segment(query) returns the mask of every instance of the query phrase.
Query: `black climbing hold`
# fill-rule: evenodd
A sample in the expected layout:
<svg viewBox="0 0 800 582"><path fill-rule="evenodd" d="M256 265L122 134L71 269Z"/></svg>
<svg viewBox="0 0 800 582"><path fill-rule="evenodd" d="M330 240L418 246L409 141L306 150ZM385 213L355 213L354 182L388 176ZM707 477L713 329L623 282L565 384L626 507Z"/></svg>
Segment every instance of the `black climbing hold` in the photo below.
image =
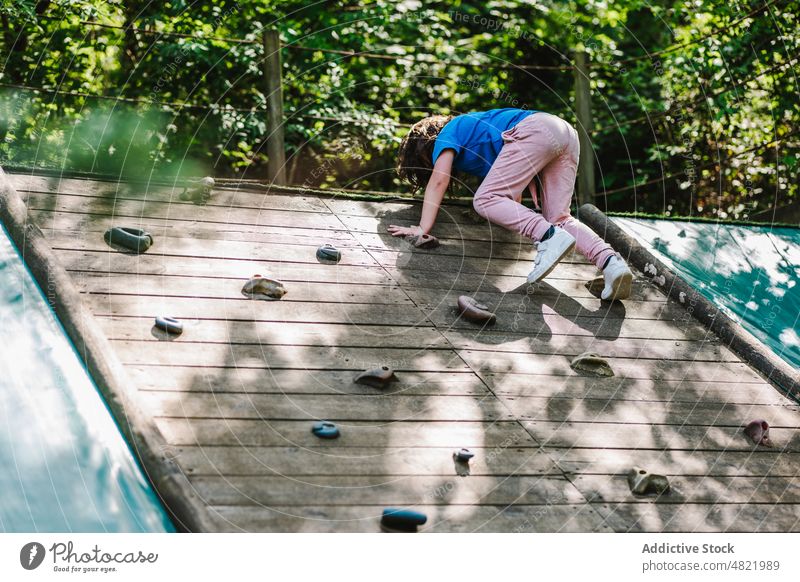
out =
<svg viewBox="0 0 800 582"><path fill-rule="evenodd" d="M183 330L183 323L173 317L161 316L157 316L155 319L155 327L165 332L175 335L181 334Z"/></svg>
<svg viewBox="0 0 800 582"><path fill-rule="evenodd" d="M421 249L431 249L439 246L439 240L434 236L427 234L422 234L420 235L409 235L405 237L406 239L413 247Z"/></svg>
<svg viewBox="0 0 800 582"><path fill-rule="evenodd" d="M382 513L381 526L384 531L395 532L416 532L418 527L426 523L428 517L424 514L413 510L394 508L385 508Z"/></svg>
<svg viewBox="0 0 800 582"><path fill-rule="evenodd" d="M105 232L104 239L107 244L127 249L137 253L142 253L148 250L153 244L153 237L147 232L141 229L126 227L112 227Z"/></svg>
<svg viewBox="0 0 800 582"><path fill-rule="evenodd" d="M317 260L324 263L338 263L341 259L342 255L341 251L332 245L326 243L317 249L316 254Z"/></svg>
<svg viewBox="0 0 800 582"><path fill-rule="evenodd" d="M488 306L477 302L474 298L462 295L457 300L459 313L466 319L476 323L493 324L496 320L496 315L489 310Z"/></svg>
<svg viewBox="0 0 800 582"><path fill-rule="evenodd" d="M474 453L469 450L465 448L455 451L453 454L454 459L460 462L465 463L469 462L474 456Z"/></svg>
<svg viewBox="0 0 800 582"><path fill-rule="evenodd" d="M666 476L653 474L639 467L633 467L629 472L627 478L631 492L637 495L660 495L670 492L670 487L669 482Z"/></svg>
<svg viewBox="0 0 800 582"><path fill-rule="evenodd" d="M288 291L280 281L256 274L250 279L245 284L242 289L242 294L246 297L251 299L278 300L282 298Z"/></svg>
<svg viewBox="0 0 800 582"><path fill-rule="evenodd" d="M601 294L605 287L605 278L601 276L586 282L584 286L590 293L590 294L599 299L601 298Z"/></svg>
<svg viewBox="0 0 800 582"><path fill-rule="evenodd" d="M769 435L769 424L764 420L758 419L760 420L754 420L747 424L743 431L751 441L756 445L770 447L773 445Z"/></svg>
<svg viewBox="0 0 800 582"><path fill-rule="evenodd" d="M574 370L602 377L610 377L615 375L607 360L592 352L584 352L574 358L571 362L571 366Z"/></svg>
<svg viewBox="0 0 800 582"><path fill-rule="evenodd" d="M383 388L387 386L396 379L393 369L388 366L380 366L382 367L366 370L360 373L353 379L355 383L366 385L376 388Z"/></svg>
<svg viewBox="0 0 800 582"><path fill-rule="evenodd" d="M318 437L324 439L334 439L340 437L340 432L337 426L333 423L326 421L318 421L312 427L311 432Z"/></svg>

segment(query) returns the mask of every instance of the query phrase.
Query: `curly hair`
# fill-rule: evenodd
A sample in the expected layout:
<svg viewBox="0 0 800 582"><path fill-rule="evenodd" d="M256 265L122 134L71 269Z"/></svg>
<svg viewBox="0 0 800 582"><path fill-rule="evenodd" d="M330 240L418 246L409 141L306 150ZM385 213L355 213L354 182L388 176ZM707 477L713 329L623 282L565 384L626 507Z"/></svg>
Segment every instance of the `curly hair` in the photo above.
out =
<svg viewBox="0 0 800 582"><path fill-rule="evenodd" d="M412 186L414 192L424 188L431 176L433 167L432 157L434 144L439 133L446 124L451 120L454 116L435 115L426 118L414 124L409 132L402 141L399 149L397 169L398 175Z"/></svg>

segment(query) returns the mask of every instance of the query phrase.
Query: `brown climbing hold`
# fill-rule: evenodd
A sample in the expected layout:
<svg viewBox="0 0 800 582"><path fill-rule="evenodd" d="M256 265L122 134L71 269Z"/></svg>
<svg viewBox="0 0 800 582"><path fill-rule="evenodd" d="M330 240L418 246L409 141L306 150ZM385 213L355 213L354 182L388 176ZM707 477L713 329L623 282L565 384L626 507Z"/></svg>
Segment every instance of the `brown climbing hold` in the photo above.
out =
<svg viewBox="0 0 800 582"><path fill-rule="evenodd" d="M407 236L406 240L416 248L423 249L430 249L435 248L439 246L439 242L437 238L431 235L427 234L422 234L417 236L411 235Z"/></svg>
<svg viewBox="0 0 800 582"><path fill-rule="evenodd" d="M599 276L585 283L584 286L590 293L590 294L599 299L601 298L601 294L605 286L605 280L603 276Z"/></svg>
<svg viewBox="0 0 800 582"><path fill-rule="evenodd" d="M246 297L251 299L272 300L279 300L288 292L280 281L256 274L246 282L242 289L242 294Z"/></svg>
<svg viewBox="0 0 800 582"><path fill-rule="evenodd" d="M571 363L571 368L579 372L582 372L602 377L610 377L615 375L607 360L592 352L584 352L573 359Z"/></svg>
<svg viewBox="0 0 800 582"><path fill-rule="evenodd" d="M760 446L770 447L772 446L772 442L769 436L769 424L764 420L753 420L745 427L744 432L753 443Z"/></svg>
<svg viewBox="0 0 800 582"><path fill-rule="evenodd" d="M670 486L667 477L662 475L653 474L639 467L633 467L629 472L627 478L631 492L636 495L661 495L670 491Z"/></svg>
<svg viewBox="0 0 800 582"><path fill-rule="evenodd" d="M392 368L386 366L382 366L377 368L366 370L357 375L354 380L355 383L361 384L377 388L384 388L391 384L391 382L397 379Z"/></svg>
<svg viewBox="0 0 800 582"><path fill-rule="evenodd" d="M472 297L461 295L458 299L458 309L460 314L466 319L478 323L484 323L493 324L496 320L496 315L485 305L478 302Z"/></svg>

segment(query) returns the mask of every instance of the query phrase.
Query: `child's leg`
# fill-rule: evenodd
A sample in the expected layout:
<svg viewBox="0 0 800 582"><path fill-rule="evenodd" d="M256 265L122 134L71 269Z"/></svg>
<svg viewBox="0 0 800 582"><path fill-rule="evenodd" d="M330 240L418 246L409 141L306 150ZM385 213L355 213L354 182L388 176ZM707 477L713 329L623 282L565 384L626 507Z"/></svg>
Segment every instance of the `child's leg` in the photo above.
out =
<svg viewBox="0 0 800 582"><path fill-rule="evenodd" d="M561 154L544 167L539 175L543 186L541 196L542 212L544 217L549 223L559 226L571 234L576 240L576 248L601 270L608 259L615 254L613 248L600 238L597 234L570 215L570 208L576 177L580 148L577 132L566 121L552 117L548 121L555 139L562 145Z"/></svg>
<svg viewBox="0 0 800 582"><path fill-rule="evenodd" d="M530 184L534 176L553 159L555 152L546 140L538 140L531 137L537 133L538 124L531 122L535 118L545 114L536 113L523 120L513 128L503 134L504 145L487 175L476 192L473 203L476 212L491 222L512 230L528 238L538 241L546 234L551 225L542 215L529 209L518 202L520 195Z"/></svg>

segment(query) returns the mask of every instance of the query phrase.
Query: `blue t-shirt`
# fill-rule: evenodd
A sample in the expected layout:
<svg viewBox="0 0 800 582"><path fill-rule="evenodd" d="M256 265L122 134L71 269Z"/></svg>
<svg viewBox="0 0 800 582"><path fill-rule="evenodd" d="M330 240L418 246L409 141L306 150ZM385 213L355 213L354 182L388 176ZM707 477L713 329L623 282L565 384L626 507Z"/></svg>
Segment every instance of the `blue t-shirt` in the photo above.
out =
<svg viewBox="0 0 800 582"><path fill-rule="evenodd" d="M485 177L503 146L502 132L512 128L523 119L533 114L534 110L506 108L504 109L495 109L483 112L474 112L456 116L444 126L438 135L434 145L432 160L434 164L444 149L453 149L455 153L453 167L457 170L480 177Z"/></svg>

